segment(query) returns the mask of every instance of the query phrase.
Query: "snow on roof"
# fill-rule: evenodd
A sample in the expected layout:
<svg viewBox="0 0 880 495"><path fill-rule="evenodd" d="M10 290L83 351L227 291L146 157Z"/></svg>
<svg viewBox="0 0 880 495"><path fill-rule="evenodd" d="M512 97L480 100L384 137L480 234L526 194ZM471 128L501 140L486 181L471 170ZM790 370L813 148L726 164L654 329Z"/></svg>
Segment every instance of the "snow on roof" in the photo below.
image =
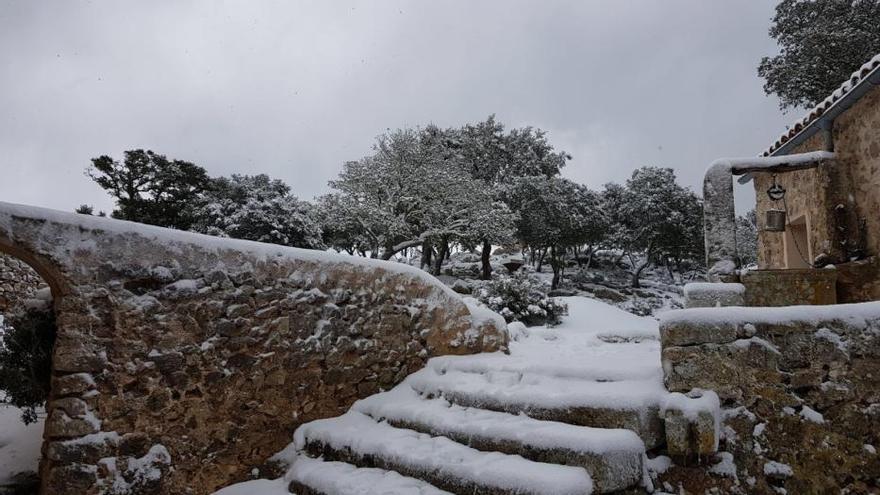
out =
<svg viewBox="0 0 880 495"><path fill-rule="evenodd" d="M811 125L838 103L855 88L867 80L869 76L880 68L880 54L876 54L871 60L864 64L857 70L827 98L808 111L806 115L796 122L771 145L768 149L763 152L761 156L769 156L778 151L782 146Z"/></svg>

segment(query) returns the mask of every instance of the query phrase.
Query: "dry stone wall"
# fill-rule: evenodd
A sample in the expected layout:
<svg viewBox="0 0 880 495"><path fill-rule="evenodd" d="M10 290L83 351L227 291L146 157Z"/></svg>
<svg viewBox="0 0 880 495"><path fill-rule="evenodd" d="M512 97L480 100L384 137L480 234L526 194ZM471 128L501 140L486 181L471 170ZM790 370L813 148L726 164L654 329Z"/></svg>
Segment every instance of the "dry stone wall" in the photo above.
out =
<svg viewBox="0 0 880 495"><path fill-rule="evenodd" d="M28 259L52 283L59 326L41 472L44 493L206 493L272 467L262 463L290 442L294 429L303 422L342 413L357 399L391 387L435 355L504 350L507 332L494 319L476 318L457 295L424 272L395 264L171 231L131 223L0 204L0 249Z"/></svg>
<svg viewBox="0 0 880 495"><path fill-rule="evenodd" d="M19 259L0 253L0 314L7 314L16 309L22 300L34 297L40 289L47 285L35 270Z"/></svg>
<svg viewBox="0 0 880 495"><path fill-rule="evenodd" d="M727 493L798 493L876 493L880 488L880 458L875 450L880 446L880 302L845 305L802 307L795 312L788 308L702 308L668 312L661 321L662 354L665 383L671 392L685 392L695 388L716 391L725 409L723 415L720 465L693 468L678 480L687 490L700 493L713 486ZM709 475L727 472L721 482Z"/></svg>

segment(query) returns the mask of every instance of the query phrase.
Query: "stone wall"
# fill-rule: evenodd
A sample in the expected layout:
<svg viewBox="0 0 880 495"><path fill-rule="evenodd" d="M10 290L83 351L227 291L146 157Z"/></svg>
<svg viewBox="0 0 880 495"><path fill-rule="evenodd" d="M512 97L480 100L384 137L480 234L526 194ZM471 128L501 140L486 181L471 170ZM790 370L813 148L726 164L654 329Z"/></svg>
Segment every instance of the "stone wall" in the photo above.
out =
<svg viewBox="0 0 880 495"><path fill-rule="evenodd" d="M45 281L29 266L19 259L0 253L0 314L7 314L17 306L21 300L34 297L38 290L46 286Z"/></svg>
<svg viewBox="0 0 880 495"><path fill-rule="evenodd" d="M727 493L780 493L779 487L790 493L876 493L880 488L880 457L876 453L880 440L880 302L868 303L791 309L787 308L703 308L668 312L661 321L662 359L666 385L671 392L685 392L695 388L714 390L724 404L720 459L733 462L679 470L677 474L688 472L677 480L690 492L701 492L712 485ZM718 473L727 478L718 482Z"/></svg>
<svg viewBox="0 0 880 495"><path fill-rule="evenodd" d="M776 181L787 189L786 202L790 221L806 214L808 225L812 257L822 256L824 263L842 264L855 256L880 255L880 177L880 87L875 87L835 120L833 132L836 160L831 163L821 164L818 168L779 174ZM783 233L762 230L766 210L774 208L781 209L783 204L770 201L765 192L773 181L769 174L755 174L754 185L757 197L757 215L759 223L759 244L758 255L759 267L763 269L785 268ZM844 285L839 293L841 302L853 302L880 299L880 279L876 278L869 291L860 290L855 294ZM792 151L800 153L824 149L820 132ZM850 295L859 295L861 299L846 299Z"/></svg>
<svg viewBox="0 0 880 495"><path fill-rule="evenodd" d="M357 399L393 386L434 355L501 350L506 346L506 331L493 320L477 320L458 296L424 272L397 264L173 231L124 222L0 203L0 249L30 262L50 283L55 298L58 329L41 473L44 493L209 493L229 483L246 479L254 469L270 469L265 460L290 442L294 429L303 422L342 413Z"/></svg>
<svg viewBox="0 0 880 495"><path fill-rule="evenodd" d="M760 270L742 271L740 278L741 282L745 287L744 296L744 305L751 306L827 305L837 303L836 285L838 278L838 271L832 268L821 269ZM723 304L727 306L732 304Z"/></svg>

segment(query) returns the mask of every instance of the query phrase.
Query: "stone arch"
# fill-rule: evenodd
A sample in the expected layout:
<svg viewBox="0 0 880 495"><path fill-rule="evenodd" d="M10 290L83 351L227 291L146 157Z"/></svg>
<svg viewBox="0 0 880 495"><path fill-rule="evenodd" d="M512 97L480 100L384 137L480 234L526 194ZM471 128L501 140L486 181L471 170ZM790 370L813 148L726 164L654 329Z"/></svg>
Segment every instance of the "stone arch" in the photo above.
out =
<svg viewBox="0 0 880 495"><path fill-rule="evenodd" d="M52 294L53 301L60 300L68 290L69 285L65 280L60 271L48 260L41 256L32 253L21 247L17 246L11 241L0 235L0 254L6 255L19 260L23 262L33 269L48 285Z"/></svg>
<svg viewBox="0 0 880 495"><path fill-rule="evenodd" d="M51 307L46 308L53 313L57 323L60 304L69 286L57 267L49 260L22 247L0 232L0 256L14 262L3 261L11 269L14 275L20 277L22 285L16 285L6 302L8 303L3 309L4 316L10 316L16 312L25 309L21 302L37 295L38 290L48 286L51 294ZM41 458L40 465L31 466L37 472L41 472L43 462ZM45 371L51 374L51 360ZM42 426L41 437L45 434L45 425ZM14 313L9 313L10 308Z"/></svg>
<svg viewBox="0 0 880 495"><path fill-rule="evenodd" d="M52 285L58 326L40 480L43 493L100 493L109 486L139 493L178 493L190 486L199 495L243 479L289 442L293 431L302 422L343 413L354 400L396 384L435 355L505 350L508 338L502 321L475 317L459 296L423 271L395 263L187 233L116 220L0 203L0 249L26 261Z"/></svg>

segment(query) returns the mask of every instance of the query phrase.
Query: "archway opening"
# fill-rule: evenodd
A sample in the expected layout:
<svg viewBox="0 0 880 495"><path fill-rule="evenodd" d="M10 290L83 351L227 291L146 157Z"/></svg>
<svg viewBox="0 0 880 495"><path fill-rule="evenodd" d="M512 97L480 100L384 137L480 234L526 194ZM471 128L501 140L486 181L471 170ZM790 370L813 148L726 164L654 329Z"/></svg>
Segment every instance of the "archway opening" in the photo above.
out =
<svg viewBox="0 0 880 495"><path fill-rule="evenodd" d="M0 245L0 491L9 490L13 493L35 493L39 483L38 472L45 418L45 403L48 397L51 374L52 351L56 335L55 314L55 295L60 293L60 287L53 278L45 278L49 270L40 269L35 259L24 259Z"/></svg>

